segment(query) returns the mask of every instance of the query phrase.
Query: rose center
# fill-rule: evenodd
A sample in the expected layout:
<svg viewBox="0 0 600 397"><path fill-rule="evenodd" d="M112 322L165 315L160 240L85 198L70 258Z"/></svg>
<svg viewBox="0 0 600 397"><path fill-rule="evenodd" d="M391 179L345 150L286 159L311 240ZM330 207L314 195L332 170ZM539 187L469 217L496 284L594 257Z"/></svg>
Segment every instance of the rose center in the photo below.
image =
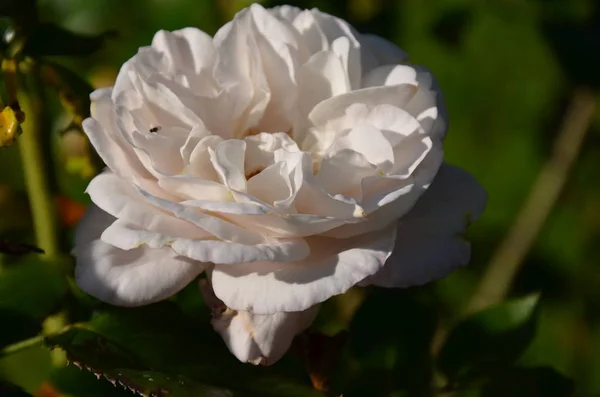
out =
<svg viewBox="0 0 600 397"><path fill-rule="evenodd" d="M255 127L250 127L246 129L242 135L241 139L245 138L246 137L257 135L261 133L262 132L259 128Z"/></svg>
<svg viewBox="0 0 600 397"><path fill-rule="evenodd" d="M248 180L254 176L258 174L264 170L264 167L262 167L253 171L247 171L245 174L246 180Z"/></svg>

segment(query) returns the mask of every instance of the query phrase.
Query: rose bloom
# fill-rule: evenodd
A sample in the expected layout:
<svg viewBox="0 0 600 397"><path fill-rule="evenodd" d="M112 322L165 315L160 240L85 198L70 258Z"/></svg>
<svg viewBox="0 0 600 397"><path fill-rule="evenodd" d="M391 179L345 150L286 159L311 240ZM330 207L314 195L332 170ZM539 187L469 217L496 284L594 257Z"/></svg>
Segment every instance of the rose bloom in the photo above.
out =
<svg viewBox="0 0 600 397"><path fill-rule="evenodd" d="M240 12L212 37L195 28L157 32L150 47L144 47L122 66L114 87L93 92L91 115L82 126L108 168L92 180L87 190L93 202L75 233L76 281L83 290L103 301L120 306L139 306L166 299L206 272L201 288L208 305L214 309L213 326L240 361L264 364L272 364L286 352L294 336L309 326L317 313L318 304L357 285L404 287L422 284L445 275L469 261L470 247L462 236L468 223L479 216L485 205L486 193L468 173L444 163L442 146L447 124L441 94L430 72L407 63L406 53L382 38L358 33L344 21L316 10L302 10L288 6L266 9L256 4Z"/></svg>

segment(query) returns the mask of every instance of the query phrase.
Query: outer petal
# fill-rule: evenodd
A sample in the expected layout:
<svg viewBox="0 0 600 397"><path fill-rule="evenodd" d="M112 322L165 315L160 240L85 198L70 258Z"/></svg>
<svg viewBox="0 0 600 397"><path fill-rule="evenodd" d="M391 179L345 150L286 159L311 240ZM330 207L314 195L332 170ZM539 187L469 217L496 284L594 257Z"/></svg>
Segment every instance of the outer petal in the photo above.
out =
<svg viewBox="0 0 600 397"><path fill-rule="evenodd" d="M207 238L211 235L223 240L244 244L260 244L266 241L261 234L239 227L222 219L203 213L192 207L183 205L154 195L138 186L134 187L132 183L123 180L111 173L104 173L95 177L88 187L87 191L95 204L105 211L118 218L129 222L145 230L154 231L169 236L193 239Z"/></svg>
<svg viewBox="0 0 600 397"><path fill-rule="evenodd" d="M360 35L361 50L363 69L363 75L365 74L374 68L383 65L404 63L408 58L408 54L391 42L379 36L367 34Z"/></svg>
<svg viewBox="0 0 600 397"><path fill-rule="evenodd" d="M297 65L297 40L290 25L280 21L258 4L252 4L249 8L252 21L252 31L255 35L265 75L271 95L271 99L260 122L261 131L275 132L286 131L290 128L295 110L296 95L297 91L295 78Z"/></svg>
<svg viewBox="0 0 600 397"><path fill-rule="evenodd" d="M367 110L383 104L404 107L415 95L418 89L413 85L402 85L364 88L332 97L321 102L315 106L308 116L315 128L310 129L303 135L297 133L296 138L301 149L321 154L332 144L336 137L337 132L343 131L354 127L359 120L364 116L365 112L353 112L359 107Z"/></svg>
<svg viewBox="0 0 600 397"><path fill-rule="evenodd" d="M225 264L248 263L258 261L294 261L302 259L308 256L308 247L303 239L290 239L274 240L263 244L253 245L238 244L214 239L184 239L142 230L118 219L102 233L102 241L124 250L133 250L142 245L147 245L152 248L158 248L171 247L174 252L184 257L203 262L211 262L217 264Z"/></svg>
<svg viewBox="0 0 600 397"><path fill-rule="evenodd" d="M311 250L311 255L303 261L291 262L268 262L242 263L234 265L216 265L212 274L212 282L215 293L227 306L235 310L249 311L255 314L271 314L283 311L287 312L302 311L335 295L343 293L362 280L378 271L392 252L395 239L395 228L388 228L382 231L343 240L319 237L306 238Z"/></svg>
<svg viewBox="0 0 600 397"><path fill-rule="evenodd" d="M340 150L332 156L322 160L319 170L315 177L317 182L322 186L331 194L341 194L347 197L359 199L361 195L360 186L361 181L365 178L377 174L377 168L366 160L365 156L352 150Z"/></svg>
<svg viewBox="0 0 600 397"><path fill-rule="evenodd" d="M363 180L362 193L367 199L361 201L368 214L363 223L345 225L324 233L329 237L346 238L375 230L379 230L400 218L410 211L434 178L443 162L443 153L440 144L434 144L426 157L418 160L419 164L414 171L408 178L401 176L368 177Z"/></svg>
<svg viewBox="0 0 600 397"><path fill-rule="evenodd" d="M212 42L212 38L204 32L196 28L186 28L173 32L169 32L162 30L156 33L152 41L152 46L161 53L165 54L172 69L182 68L184 72L189 72L199 75L203 69L207 68L214 59L214 48ZM202 76L205 78L209 76Z"/></svg>
<svg viewBox="0 0 600 397"><path fill-rule="evenodd" d="M112 88L105 88L94 91L90 96L92 102L91 111L92 117L83 121L83 129L88 136L92 144L106 165L117 174L129 177L133 175L143 176L147 176L148 173L140 161L132 147L123 138L116 121L116 117L113 103L111 98L112 92Z"/></svg>
<svg viewBox="0 0 600 397"><path fill-rule="evenodd" d="M95 205L116 218L133 223L143 229L175 237L190 238L200 238L211 236L186 220L170 216L147 203L135 189L132 183L120 178L111 172L105 172L96 176L90 183L86 191L90 196Z"/></svg>
<svg viewBox="0 0 600 397"><path fill-rule="evenodd" d="M100 234L116 219L92 204L76 230L76 245L73 252L76 257L75 278L80 288L91 295L105 302L121 306L136 306L148 304L165 299L176 293L197 277L205 269L205 264L178 256L171 248L154 249L144 246L127 251L122 250L100 240Z"/></svg>
<svg viewBox="0 0 600 397"><path fill-rule="evenodd" d="M305 127L302 123L306 123L306 117L317 104L326 99L348 92L350 89L349 83L345 74L344 66L341 60L336 54L331 51L321 51L312 55L309 60L300 67L298 73L299 91L300 123L296 128L298 130Z"/></svg>
<svg viewBox="0 0 600 397"><path fill-rule="evenodd" d="M321 30L325 35L329 43L330 49L338 55L343 60L350 85L354 90L360 85L361 73L361 57L360 52L361 46L357 37L360 36L356 30L343 20L328 14L313 9L311 11Z"/></svg>
<svg viewBox="0 0 600 397"><path fill-rule="evenodd" d="M206 302L210 302L213 309L213 317L212 324L215 330L219 333L230 350L240 361L254 364L271 365L280 359L290 347L294 337L311 325L318 312L318 305L301 312L281 312L268 315L259 315L241 311L235 311L228 308L215 296L208 280L201 280L201 289Z"/></svg>
<svg viewBox="0 0 600 397"><path fill-rule="evenodd" d="M287 5L283 5L279 6L276 6L267 10L269 12L279 19L287 22L292 23L297 16L302 12L302 9L293 6Z"/></svg>
<svg viewBox="0 0 600 397"><path fill-rule="evenodd" d="M231 100L226 112L223 108L214 111L227 115L229 119L236 120L236 126L231 136L242 137L246 129L257 125L262 116L271 96L261 59L258 55L260 50L256 39L256 34L249 34L252 30L251 10L247 8L239 12L232 21L224 25L214 36L213 42L218 52L217 61L213 72ZM225 137L229 134L220 134Z"/></svg>
<svg viewBox="0 0 600 397"><path fill-rule="evenodd" d="M363 104L373 108L381 104L393 105L399 107L404 107L414 97L417 92L417 87L410 84L404 84L402 85L364 88L333 97L318 104L309 115L310 119L316 127L323 128L331 128L335 130L342 130L342 128L349 128L352 121L347 117L348 109L357 104Z"/></svg>
<svg viewBox="0 0 600 397"><path fill-rule="evenodd" d="M470 258L470 244L464 240L463 235L469 223L476 220L484 210L487 194L471 175L461 169L445 164L440 169L433 183L409 213L401 219L398 228L398 235L394 252L380 272L366 280L364 284L373 284L385 287L405 287L424 284L428 282L445 276L458 267L467 264Z"/></svg>
<svg viewBox="0 0 600 397"><path fill-rule="evenodd" d="M370 71L363 79L363 87L371 87L388 86L406 84L413 85L418 87L416 94L404 108L410 114L416 118L420 123L425 131L432 136L438 136L443 137L447 127L447 116L443 97L440 89L431 72L427 69L420 66L398 65L384 65Z"/></svg>

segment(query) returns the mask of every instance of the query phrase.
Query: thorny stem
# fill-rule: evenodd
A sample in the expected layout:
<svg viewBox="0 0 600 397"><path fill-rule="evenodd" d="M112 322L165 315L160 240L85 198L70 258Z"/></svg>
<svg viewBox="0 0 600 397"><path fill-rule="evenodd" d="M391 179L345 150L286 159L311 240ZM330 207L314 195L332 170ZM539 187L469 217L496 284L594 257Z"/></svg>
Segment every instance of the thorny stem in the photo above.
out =
<svg viewBox="0 0 600 397"><path fill-rule="evenodd" d="M465 314L477 312L500 302L508 292L525 257L534 242L568 178L569 172L580 151L586 133L592 121L596 106L594 94L584 89L578 89L572 96L571 103L555 142L552 155L543 167L527 199L510 230L492 257L490 263L475 292L466 307ZM432 354L436 356L446 339L448 328L443 324L436 330L431 347ZM450 389L434 391L434 395L453 396L456 392Z"/></svg>
<svg viewBox="0 0 600 397"><path fill-rule="evenodd" d="M25 179L36 237L37 245L45 251L44 260L53 266L60 255L59 230L59 221L52 192L49 172L52 168L47 153L44 149L45 118L44 105L38 67L34 62L28 70L26 76L31 84L21 90L19 100L26 116L26 120L22 125L23 133L19 140L19 144ZM46 319L43 325L44 333L50 333L56 332L64 327L65 321L65 313L60 313ZM58 349L51 352L52 363L56 366L62 366L66 361L66 354Z"/></svg>
<svg viewBox="0 0 600 397"><path fill-rule="evenodd" d="M37 335L37 336L21 341L15 343L7 346L0 350L0 358L22 351L35 346L41 345L45 337L44 335Z"/></svg>
<svg viewBox="0 0 600 397"><path fill-rule="evenodd" d="M50 335L59 334L66 331L70 328L78 324L74 324L64 325L59 328L53 332L48 332L40 334L35 336L6 346L0 350L0 358L11 355L36 346L41 346L45 338Z"/></svg>
<svg viewBox="0 0 600 397"><path fill-rule="evenodd" d="M560 131L554 143L553 153L541 170L527 199L510 230L494 254L482 279L467 307L467 313L476 312L501 301L509 290L522 262L534 242L568 178L569 172L580 151L586 133L592 120L596 105L594 94L584 89L578 89L572 96L571 102Z"/></svg>
<svg viewBox="0 0 600 397"><path fill-rule="evenodd" d="M33 82L27 90L22 90L19 101L27 119L22 124L23 135L18 139L23 168L37 242L37 246L44 250L46 254L44 258L51 260L56 258L60 254L59 233L59 223L51 188L50 180L47 173L49 162L43 149L44 117L44 109L38 77L36 75L36 67L31 70L30 76Z"/></svg>

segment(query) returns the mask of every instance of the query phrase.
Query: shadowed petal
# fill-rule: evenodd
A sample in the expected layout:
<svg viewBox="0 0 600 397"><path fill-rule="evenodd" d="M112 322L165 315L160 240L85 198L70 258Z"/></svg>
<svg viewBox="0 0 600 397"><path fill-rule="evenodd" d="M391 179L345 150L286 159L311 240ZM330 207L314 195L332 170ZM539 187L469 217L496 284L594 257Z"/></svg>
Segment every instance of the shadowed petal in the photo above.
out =
<svg viewBox="0 0 600 397"><path fill-rule="evenodd" d="M445 276L457 268L468 263L470 256L470 244L462 237L470 221L475 221L484 210L487 196L482 187L467 172L455 167L445 164L440 169L433 183L411 211L400 220L396 245L392 254L381 271L364 282L385 287L406 287L414 285L420 285Z"/></svg>
<svg viewBox="0 0 600 397"><path fill-rule="evenodd" d="M287 352L295 336L310 326L318 312L318 305L304 311L296 312L282 312L266 315L260 315L242 311L235 311L228 308L215 296L207 280L201 280L200 286L206 302L211 302L210 306L214 309L212 324L214 328L222 337L229 350L241 361L259 365L270 365L276 362Z"/></svg>
<svg viewBox="0 0 600 397"><path fill-rule="evenodd" d="M216 264L212 274L212 282L215 293L227 306L235 310L250 311L255 314L271 314L283 311L287 312L302 311L335 295L343 293L360 281L378 271L391 253L395 239L395 228L389 228L381 231L343 240L317 237L307 238L311 253L305 260L294 262L266 262L244 263L229 266Z"/></svg>
<svg viewBox="0 0 600 397"><path fill-rule="evenodd" d="M144 305L166 299L179 291L198 276L205 269L205 264L179 256L169 246L157 249L144 245L128 251L122 250L100 240L100 233L116 219L92 204L76 230L76 245L73 252L76 258L75 276L78 286L87 293L105 302L116 305L129 307Z"/></svg>

